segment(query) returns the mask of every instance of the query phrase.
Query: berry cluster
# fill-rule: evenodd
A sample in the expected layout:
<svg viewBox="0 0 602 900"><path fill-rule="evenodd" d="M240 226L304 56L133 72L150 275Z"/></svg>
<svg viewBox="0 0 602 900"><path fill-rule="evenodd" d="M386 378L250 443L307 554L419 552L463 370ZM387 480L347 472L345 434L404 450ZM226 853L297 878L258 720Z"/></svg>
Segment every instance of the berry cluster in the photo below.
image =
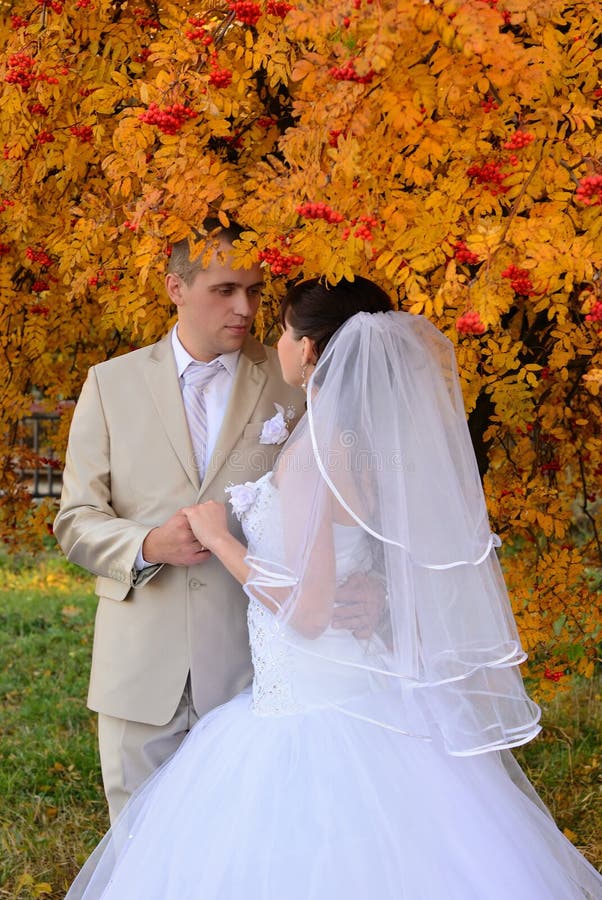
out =
<svg viewBox="0 0 602 900"><path fill-rule="evenodd" d="M24 92L28 91L34 81L44 81L50 84L58 84L59 82L57 77L42 73L35 73L36 61L31 55L20 51L9 56L8 61L8 70L4 80L10 84L17 84ZM61 74L67 74L68 70L62 67Z"/></svg>
<svg viewBox="0 0 602 900"><path fill-rule="evenodd" d="M281 0L268 0L266 10L268 14L284 19L288 12L293 9L293 5L286 2L281 2Z"/></svg>
<svg viewBox="0 0 602 900"><path fill-rule="evenodd" d="M93 143L94 137L92 126L84 125L79 126L75 125L70 127L70 133L83 143Z"/></svg>
<svg viewBox="0 0 602 900"><path fill-rule="evenodd" d="M151 54L151 49L148 47L141 47L140 52L133 56L133 61L140 63L145 63L149 58Z"/></svg>
<svg viewBox="0 0 602 900"><path fill-rule="evenodd" d="M50 310L48 307L37 304L33 304L30 308L30 313L46 316L49 314Z"/></svg>
<svg viewBox="0 0 602 900"><path fill-rule="evenodd" d="M456 324L457 331L461 334L469 334L480 335L484 333L486 329L485 325L482 321L478 312L473 310L465 312L462 316L457 319Z"/></svg>
<svg viewBox="0 0 602 900"><path fill-rule="evenodd" d="M77 0L76 7L76 9L81 9L94 8L91 2L91 0Z"/></svg>
<svg viewBox="0 0 602 900"><path fill-rule="evenodd" d="M103 278L104 274L104 270L100 268L95 276L91 276L88 280L88 284L92 287L97 287L101 278Z"/></svg>
<svg viewBox="0 0 602 900"><path fill-rule="evenodd" d="M244 24L251 26L255 26L262 14L259 4L250 0L229 0L228 5L234 12L238 20Z"/></svg>
<svg viewBox="0 0 602 900"><path fill-rule="evenodd" d="M26 256L28 260L39 264L42 268L47 268L51 266L53 262L47 251L43 248L38 250L32 247L26 247Z"/></svg>
<svg viewBox="0 0 602 900"><path fill-rule="evenodd" d="M510 279L511 286L517 295L528 297L534 294L533 285L530 278L528 270L520 268L511 264L508 268L501 272L501 277Z"/></svg>
<svg viewBox="0 0 602 900"><path fill-rule="evenodd" d="M338 145L338 140L339 136L346 134L344 130L334 130L334 129L329 132L328 144L335 149Z"/></svg>
<svg viewBox="0 0 602 900"><path fill-rule="evenodd" d="M19 52L9 56L8 63L8 71L5 77L6 83L19 85L23 91L27 91L36 78L35 71L35 61L32 56L23 52Z"/></svg>
<svg viewBox="0 0 602 900"><path fill-rule="evenodd" d="M199 114L192 109L181 104L175 104L161 109L156 103L151 102L146 112L139 115L139 119L144 123L157 126L162 133L173 135L178 133L187 120L196 118Z"/></svg>
<svg viewBox="0 0 602 900"><path fill-rule="evenodd" d="M499 108L499 105L491 95L488 95L481 103L481 108L487 113L488 113Z"/></svg>
<svg viewBox="0 0 602 900"><path fill-rule="evenodd" d="M277 120L272 117L266 116L257 118L257 124L261 127L266 129L271 127L277 124Z"/></svg>
<svg viewBox="0 0 602 900"><path fill-rule="evenodd" d="M268 264L273 275L288 275L293 267L300 266L304 261L304 257L297 255L282 255L278 248L269 248L259 253L259 260Z"/></svg>
<svg viewBox="0 0 602 900"><path fill-rule="evenodd" d="M544 678L545 678L554 682L558 682L561 678L565 676L566 673L562 671L553 671L546 667L544 673Z"/></svg>
<svg viewBox="0 0 602 900"><path fill-rule="evenodd" d="M160 27L160 22L155 18L148 15L148 11L141 7L135 7L132 11L135 20L138 26L142 29L155 29Z"/></svg>
<svg viewBox="0 0 602 900"><path fill-rule="evenodd" d="M29 112L33 115L48 116L48 110L42 103L36 102L28 105Z"/></svg>
<svg viewBox="0 0 602 900"><path fill-rule="evenodd" d="M341 67L332 67L329 71L330 76L337 81L349 81L362 84L367 84L371 82L375 74L371 68L364 76L357 74L355 67L355 62L351 60Z"/></svg>
<svg viewBox="0 0 602 900"><path fill-rule="evenodd" d="M53 133L45 129L36 134L35 142L39 145L42 145L48 143L54 142L55 138Z"/></svg>
<svg viewBox="0 0 602 900"><path fill-rule="evenodd" d="M555 459L551 460L551 461L541 464L539 468L542 473L559 472L561 468L559 461Z"/></svg>
<svg viewBox="0 0 602 900"><path fill-rule="evenodd" d="M578 200L588 206L597 205L602 205L602 175L590 175L581 179L576 190L576 196Z"/></svg>
<svg viewBox="0 0 602 900"><path fill-rule="evenodd" d="M591 322L597 322L602 323L602 301L596 301L591 309L590 313L585 316L586 321Z"/></svg>
<svg viewBox="0 0 602 900"><path fill-rule="evenodd" d="M476 178L476 183L486 185L490 191L494 196L500 193L505 193L510 189L502 183L508 174L501 171L501 163L497 162L487 162L481 165L475 164L467 169L467 175L472 178Z"/></svg>
<svg viewBox="0 0 602 900"><path fill-rule="evenodd" d="M373 234L372 229L378 226L378 220L372 216L364 215L359 218L360 224L354 232L354 237L369 241L373 241ZM355 226L357 224L358 220L353 220L351 225Z"/></svg>
<svg viewBox="0 0 602 900"><path fill-rule="evenodd" d="M13 30L17 30L21 28L27 27L29 23L28 20L16 14L12 14L10 18L11 18L11 27Z"/></svg>
<svg viewBox="0 0 602 900"><path fill-rule="evenodd" d="M226 68L220 68L217 58L217 54L211 57L210 65L212 70L209 79L210 84L218 88L228 88L232 82L232 72Z"/></svg>
<svg viewBox="0 0 602 900"><path fill-rule="evenodd" d="M10 252L10 245L6 243L2 242L0 242L0 258L1 258L6 255Z"/></svg>
<svg viewBox="0 0 602 900"><path fill-rule="evenodd" d="M454 257L460 264L477 265L480 261L479 256L468 248L464 241L457 241L454 245Z"/></svg>
<svg viewBox="0 0 602 900"><path fill-rule="evenodd" d="M516 131L503 145L504 148L510 150L519 150L529 145L534 139L534 135L528 132Z"/></svg>
<svg viewBox="0 0 602 900"><path fill-rule="evenodd" d="M36 293L40 293L49 290L49 285L47 281L40 279L33 282L32 287L32 292Z"/></svg>
<svg viewBox="0 0 602 900"><path fill-rule="evenodd" d="M10 207L14 206L14 201L7 198L0 198L0 214Z"/></svg>
<svg viewBox="0 0 602 900"><path fill-rule="evenodd" d="M62 13L63 9L63 4L57 0L37 0L38 4L44 8L42 9L53 11L58 14Z"/></svg>
<svg viewBox="0 0 602 900"><path fill-rule="evenodd" d="M312 202L305 202L296 207L296 212L302 217L310 219L322 219L326 221L330 224L341 223L344 217L339 213L335 211L323 202L314 203Z"/></svg>
<svg viewBox="0 0 602 900"><path fill-rule="evenodd" d="M206 31L206 21L204 18L196 16L190 16L187 23L194 27L185 32L187 38L192 41L199 40L206 46L212 43L213 39L213 35Z"/></svg>

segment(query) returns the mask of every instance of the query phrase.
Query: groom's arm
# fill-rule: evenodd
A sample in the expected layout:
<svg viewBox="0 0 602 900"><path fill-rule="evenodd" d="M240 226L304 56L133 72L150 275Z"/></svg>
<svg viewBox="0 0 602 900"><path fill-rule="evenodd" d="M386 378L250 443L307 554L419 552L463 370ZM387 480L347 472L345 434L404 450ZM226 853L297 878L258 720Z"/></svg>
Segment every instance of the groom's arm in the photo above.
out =
<svg viewBox="0 0 602 900"><path fill-rule="evenodd" d="M75 409L70 432L63 478L63 487L59 512L54 523L54 532L67 558L95 574L114 579L123 583L133 584L135 580L134 564L138 551L150 530L150 526L117 516L111 502L111 483L110 442L95 371L91 368ZM144 570L145 581L157 571L157 567Z"/></svg>

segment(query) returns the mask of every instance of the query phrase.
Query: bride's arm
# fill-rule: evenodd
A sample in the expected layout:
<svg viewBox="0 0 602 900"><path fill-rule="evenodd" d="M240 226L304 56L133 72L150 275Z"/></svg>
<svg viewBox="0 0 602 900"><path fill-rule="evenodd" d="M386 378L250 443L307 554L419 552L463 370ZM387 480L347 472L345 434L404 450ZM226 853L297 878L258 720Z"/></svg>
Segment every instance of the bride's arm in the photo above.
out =
<svg viewBox="0 0 602 900"><path fill-rule="evenodd" d="M335 583L334 556L332 538L332 529L329 522L318 527L317 539L313 541L305 567L303 580L298 586L289 623L305 637L316 638L331 624ZM238 582L243 586L252 575L252 570L245 562L248 552L247 548L228 531L225 505L213 501L182 509L189 522L194 535L201 545L211 551ZM274 613L291 598L291 588L272 587L269 591L272 597L271 602L267 589L258 596L259 600Z"/></svg>
<svg viewBox="0 0 602 900"><path fill-rule="evenodd" d="M243 586L250 576L250 569L244 561L247 554L247 548L230 533L227 526L226 509L224 504L213 501L208 501L198 505L184 508L182 512L186 515L195 536L201 545L212 552L220 561L231 575Z"/></svg>

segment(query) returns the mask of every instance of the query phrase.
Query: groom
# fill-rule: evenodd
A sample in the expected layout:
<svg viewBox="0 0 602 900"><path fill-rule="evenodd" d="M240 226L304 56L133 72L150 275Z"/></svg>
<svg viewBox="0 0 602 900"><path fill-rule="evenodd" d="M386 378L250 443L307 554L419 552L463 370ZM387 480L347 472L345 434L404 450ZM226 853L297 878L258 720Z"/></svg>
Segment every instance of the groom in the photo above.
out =
<svg viewBox="0 0 602 900"><path fill-rule="evenodd" d="M204 500L224 501L228 484L253 481L272 468L280 446L259 441L263 423L275 415L275 403L291 411L290 428L304 409L304 394L282 381L276 352L248 335L261 298L262 268L232 269L231 246L243 230L236 224L224 229L217 220L206 220L204 227L218 242L208 262L204 254L191 262L187 240L174 245L166 278L167 293L177 308L177 326L158 343L92 367L74 413L67 452L61 506L53 528L66 557L96 574L97 610L88 706L99 713L100 765L113 822L130 795L178 746L199 716L228 700L250 683L251 669L246 621L246 598L238 583L195 539L181 508ZM239 522L231 518L232 532L241 538Z"/></svg>

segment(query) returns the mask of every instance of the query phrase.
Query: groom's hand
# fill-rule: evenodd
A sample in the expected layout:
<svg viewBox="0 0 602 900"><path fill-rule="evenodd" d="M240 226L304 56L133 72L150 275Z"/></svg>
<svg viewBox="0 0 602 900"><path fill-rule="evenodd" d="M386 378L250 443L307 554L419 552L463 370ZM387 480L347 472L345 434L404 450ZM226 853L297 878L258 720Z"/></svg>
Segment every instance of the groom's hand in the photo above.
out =
<svg viewBox="0 0 602 900"><path fill-rule="evenodd" d="M383 583L377 578L364 573L358 573L353 575L336 590L335 597L335 604L331 626L336 629L345 629L351 631L356 638L365 639L369 638L373 635L381 621L386 606L386 592Z"/></svg>
<svg viewBox="0 0 602 900"><path fill-rule="evenodd" d="M153 564L164 563L176 566L187 566L199 564L207 560L211 555L210 551L204 549L194 535L186 516L182 511L178 511L161 525L151 530L144 540L142 548L142 555L147 562Z"/></svg>

